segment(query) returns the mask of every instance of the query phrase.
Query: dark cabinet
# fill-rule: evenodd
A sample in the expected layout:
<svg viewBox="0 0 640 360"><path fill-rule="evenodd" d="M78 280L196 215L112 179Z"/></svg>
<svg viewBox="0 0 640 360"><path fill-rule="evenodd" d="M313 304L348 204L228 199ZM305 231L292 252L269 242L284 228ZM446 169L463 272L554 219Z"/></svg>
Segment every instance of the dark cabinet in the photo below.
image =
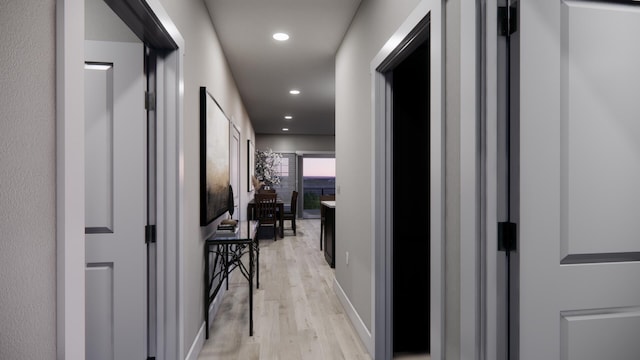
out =
<svg viewBox="0 0 640 360"><path fill-rule="evenodd" d="M335 201L327 201L321 203L324 208L325 215L324 230L324 246L325 258L328 264L333 268L335 268Z"/></svg>

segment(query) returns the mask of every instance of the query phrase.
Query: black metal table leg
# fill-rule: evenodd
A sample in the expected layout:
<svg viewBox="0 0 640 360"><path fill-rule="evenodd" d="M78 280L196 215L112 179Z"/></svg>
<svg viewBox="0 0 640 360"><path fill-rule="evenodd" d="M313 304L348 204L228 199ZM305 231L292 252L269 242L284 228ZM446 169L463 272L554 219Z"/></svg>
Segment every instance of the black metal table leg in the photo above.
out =
<svg viewBox="0 0 640 360"><path fill-rule="evenodd" d="M209 267L210 266L209 261L209 247L208 243L205 243L205 274L204 293L205 291L204 298L204 307L205 317L206 339L210 338L209 337L209 311L208 313L210 290Z"/></svg>
<svg viewBox="0 0 640 360"><path fill-rule="evenodd" d="M249 313L250 325L249 323L250 331L250 336L254 335L253 334L253 282L254 260L254 248L253 244L248 244L250 261L249 268L250 266L249 273Z"/></svg>
<svg viewBox="0 0 640 360"><path fill-rule="evenodd" d="M256 286L259 290L259 257L260 253L259 246L259 239L256 233L255 238L256 266Z"/></svg>
<svg viewBox="0 0 640 360"><path fill-rule="evenodd" d="M225 244L227 245L224 245L225 250L224 251L224 256L225 272L226 290L229 290L229 276L228 278L229 272L229 253L230 255L229 248L229 244Z"/></svg>
<svg viewBox="0 0 640 360"><path fill-rule="evenodd" d="M256 243L257 237L256 233L253 238L224 237L214 237L206 240L205 245L204 307L205 315L206 338L209 339L209 308L211 301L215 298L222 286L222 282L226 280L226 287L229 288L229 275L235 268L239 268L248 281L249 289L249 318L250 336L253 336L253 280L254 270L257 274L256 262L258 248ZM213 273L210 271L211 263L210 255L212 246L215 246L215 256ZM243 264L242 257L249 250L249 269ZM216 281L215 288L212 284ZM221 271L216 271L217 267Z"/></svg>

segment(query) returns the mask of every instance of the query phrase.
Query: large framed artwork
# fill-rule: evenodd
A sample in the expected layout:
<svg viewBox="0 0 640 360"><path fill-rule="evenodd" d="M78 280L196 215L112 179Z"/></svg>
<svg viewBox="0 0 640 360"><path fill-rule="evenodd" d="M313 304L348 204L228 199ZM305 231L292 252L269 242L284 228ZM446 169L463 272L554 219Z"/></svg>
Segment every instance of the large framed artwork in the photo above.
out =
<svg viewBox="0 0 640 360"><path fill-rule="evenodd" d="M206 87L200 87L200 222L202 227L207 225L228 211L230 176L230 121L213 96L207 91Z"/></svg>
<svg viewBox="0 0 640 360"><path fill-rule="evenodd" d="M248 193L254 190L253 182L253 178L255 175L255 149L252 142L249 138L247 141L248 162L247 160L248 167L247 176L248 181L247 185Z"/></svg>

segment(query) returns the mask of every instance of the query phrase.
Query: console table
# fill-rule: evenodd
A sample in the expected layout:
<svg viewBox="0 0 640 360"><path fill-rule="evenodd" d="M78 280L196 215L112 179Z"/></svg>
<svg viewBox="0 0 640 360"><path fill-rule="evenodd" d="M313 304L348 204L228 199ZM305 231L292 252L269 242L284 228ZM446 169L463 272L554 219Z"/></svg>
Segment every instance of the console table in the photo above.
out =
<svg viewBox="0 0 640 360"><path fill-rule="evenodd" d="M258 266L254 260L259 251L257 237L254 231L250 229L249 237L241 239L238 225L234 231L219 231L205 241L205 247L204 251L205 259L204 290L205 288L204 299L206 335L207 340L209 336L209 308L212 302L215 298L226 279L227 288L229 275L234 269L239 268L244 277L248 280L249 286L249 335L252 336L253 332L253 275ZM248 268L242 260L243 255L248 253L249 257L249 261ZM212 264L210 260L211 254L215 256ZM219 280L214 289L213 286L215 280Z"/></svg>

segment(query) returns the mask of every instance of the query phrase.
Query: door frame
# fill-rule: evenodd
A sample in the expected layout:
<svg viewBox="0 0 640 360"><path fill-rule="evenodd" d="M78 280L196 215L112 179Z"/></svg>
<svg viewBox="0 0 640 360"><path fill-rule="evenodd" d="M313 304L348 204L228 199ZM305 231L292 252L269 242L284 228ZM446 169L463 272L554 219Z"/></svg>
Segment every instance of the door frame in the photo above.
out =
<svg viewBox="0 0 640 360"><path fill-rule="evenodd" d="M57 358L70 360L85 359L85 257L84 234L84 177L77 174L84 174L84 15L84 0L61 0L56 2L56 231L57 282L56 315ZM146 22L138 29L144 29L155 35L164 30L161 36L168 37L177 47L158 60L157 128L158 136L157 148L162 150L157 157L157 269L158 279L157 329L158 359L178 358L184 353L182 296L183 292L181 279L183 271L182 259L184 183L182 178L183 166L183 72L184 40L158 0L119 0L110 2L119 6L119 11L131 11L130 6L145 9L144 13L155 21Z"/></svg>
<svg viewBox="0 0 640 360"><path fill-rule="evenodd" d="M508 0L482 0L484 9L482 16L482 37L483 63L481 68L483 78L482 101L484 107L483 136L485 155L483 159L484 168L483 201L484 214L483 219L485 239L485 248L482 256L484 276L483 281L483 309L485 321L483 339L485 359L505 360L509 358L508 301L508 262L504 252L498 250L498 221L508 221L509 198L507 189L509 180L509 158L508 153L509 143L506 123L509 115L509 69L508 64L509 58L507 38L498 34L498 6L508 6Z"/></svg>
<svg viewBox="0 0 640 360"><path fill-rule="evenodd" d="M459 133L460 158L459 171L460 182L459 207L460 238L459 265L460 278L459 307L460 359L496 359L487 355L486 333L487 329L486 274L486 264L485 255L496 237L491 235L495 228L495 222L487 221L489 217L487 209L491 205L486 195L486 175L492 164L487 162L486 152L493 144L487 135L485 94L486 82L484 67L486 62L485 53L485 26L486 0L476 0L460 3L460 40L459 55L460 63L459 90L460 94L459 113L460 118Z"/></svg>
<svg viewBox="0 0 640 360"><path fill-rule="evenodd" d="M392 64L398 61L407 42L418 35L414 30L428 17L429 21L431 48L430 54L431 58L431 136L430 140L431 154L430 184L431 202L430 210L431 274L430 326L431 346L431 358L436 359L443 359L445 330L444 316L445 312L444 263L444 216L445 166L444 157L445 136L444 95L444 17L442 0L422 0L371 61L373 133L372 152L374 156L372 171L372 208L374 243L372 250L373 267L372 282L374 305L372 309L373 327L374 359L391 359L393 354L391 325L392 293L391 285L392 265L391 243L392 235L390 206L392 194L391 169L391 141L389 136L392 118L391 105L391 88L389 76L385 74Z"/></svg>

